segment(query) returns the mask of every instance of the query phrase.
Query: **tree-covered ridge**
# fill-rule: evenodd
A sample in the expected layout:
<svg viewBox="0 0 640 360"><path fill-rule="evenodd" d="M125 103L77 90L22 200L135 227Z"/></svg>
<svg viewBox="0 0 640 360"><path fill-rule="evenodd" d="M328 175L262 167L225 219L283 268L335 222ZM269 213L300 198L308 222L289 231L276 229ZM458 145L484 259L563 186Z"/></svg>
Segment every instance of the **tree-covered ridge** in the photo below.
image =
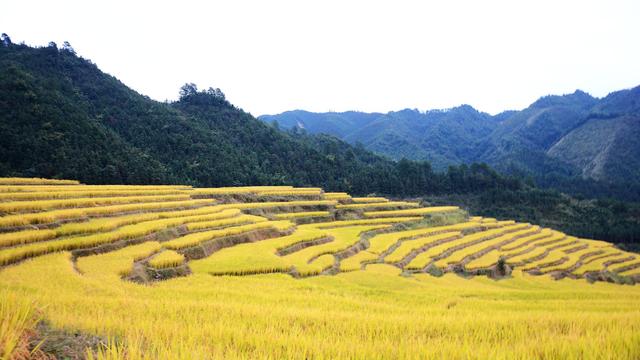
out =
<svg viewBox="0 0 640 360"><path fill-rule="evenodd" d="M520 182L499 176L486 166L474 166L469 176L459 177L457 167L446 173L435 173L427 162L404 161L397 163L379 156L361 147L350 145L331 136L309 136L293 133L284 133L257 120L247 113L229 103L220 89L199 90L191 83L181 89L179 101L171 103L156 102L130 89L115 78L100 71L93 63L76 55L69 43L60 49L53 42L46 47L36 48L10 43L0 47L0 174L4 176L29 176L55 178L75 178L86 183L124 183L131 184L184 183L201 186L289 184L300 186L321 186L332 191L347 191L357 194L381 193L399 196L415 196L430 192L464 191L490 186L521 187Z"/></svg>
<svg viewBox="0 0 640 360"><path fill-rule="evenodd" d="M366 148L395 159L429 160L437 170L453 164L485 162L503 173L530 176L541 186L581 195L640 200L640 143L636 140L640 134L640 86L633 89L614 92L602 99L597 99L582 91L560 96L544 96L522 111L507 111L494 116L480 112L467 105L445 110L420 111L407 109L386 114L350 112L338 113L311 113L299 110L259 117L265 122L276 123L282 128L299 127L311 133L330 133L352 143L362 143Z"/></svg>
<svg viewBox="0 0 640 360"><path fill-rule="evenodd" d="M405 158L416 160L426 160L433 164L434 168L441 170L446 169L449 165L467 162L473 156L474 146L478 139L488 136L498 123L488 114L479 112L467 104L447 111L435 110L424 112L412 109L390 112L386 114L376 113L364 113L352 111L341 113L312 113L300 110L290 111L275 115L262 115L260 119L271 124L275 123L283 129L297 127L312 134L323 133L334 135L352 144L361 143L368 149L397 160Z"/></svg>

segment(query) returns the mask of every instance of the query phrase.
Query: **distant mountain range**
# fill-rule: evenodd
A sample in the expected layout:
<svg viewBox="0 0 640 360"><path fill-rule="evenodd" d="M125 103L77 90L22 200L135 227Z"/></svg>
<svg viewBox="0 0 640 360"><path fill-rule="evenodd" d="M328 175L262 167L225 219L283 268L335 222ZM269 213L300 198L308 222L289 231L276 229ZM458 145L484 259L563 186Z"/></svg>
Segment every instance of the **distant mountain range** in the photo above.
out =
<svg viewBox="0 0 640 360"><path fill-rule="evenodd" d="M575 186L582 181L597 182L606 187L639 182L640 172L640 86L632 89L617 91L599 100L580 90L568 95L542 97L522 111L507 111L494 116L479 111L468 105L445 110L420 111L408 109L383 114L354 112L330 113L315 113L299 110L285 112L277 115L263 115L258 118L268 123L276 122L281 129L299 128L311 133L325 133L333 135L353 144L360 143L366 148L394 159L428 160L436 168L441 169L453 164L485 162L503 172L533 176L539 183L548 184L564 182L567 187Z"/></svg>
<svg viewBox="0 0 640 360"><path fill-rule="evenodd" d="M100 71L97 66L75 54L72 49L58 49L55 44L40 49L17 44L1 44L0 49L0 174L6 176L68 177L90 183L159 183L178 182L204 186L252 184L277 184L312 185L358 193L415 194L434 191L441 183L446 188L456 182L437 178L428 166L395 163L396 159L428 160L437 171L453 164L484 162L502 172L521 178L530 176L541 186L588 197L611 197L640 200L640 87L616 92L600 100L580 91L568 95L543 97L524 110L506 112L492 116L465 105L451 109L422 112L408 109L385 114L352 112L316 114L303 111L294 111L272 116L262 116L260 121L226 101L221 91L189 89L178 101L171 103L156 102L128 88L115 78ZM313 136L296 135L276 130L266 124L276 121L281 130L303 128Z"/></svg>

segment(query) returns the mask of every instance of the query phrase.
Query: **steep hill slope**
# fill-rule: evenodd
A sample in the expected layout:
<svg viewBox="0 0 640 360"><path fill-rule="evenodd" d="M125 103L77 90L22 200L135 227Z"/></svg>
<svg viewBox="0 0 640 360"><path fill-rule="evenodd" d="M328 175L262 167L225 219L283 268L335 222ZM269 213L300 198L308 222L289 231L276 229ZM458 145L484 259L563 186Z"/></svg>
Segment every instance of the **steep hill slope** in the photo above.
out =
<svg viewBox="0 0 640 360"><path fill-rule="evenodd" d="M540 173L552 169L566 175L573 175L576 170L548 157L545 152L569 131L575 128L581 124L590 107L594 105L595 100L587 94L578 91L573 94L562 96L548 96L540 99L524 110L515 113L501 121L491 134L477 144L476 159L497 165L501 170L518 169Z"/></svg>
<svg viewBox="0 0 640 360"><path fill-rule="evenodd" d="M606 181L615 181L619 179L638 179L640 175L640 145L638 139L640 139L640 87L613 93L600 101L590 112L586 119L577 127L571 130L550 148L546 153L550 156L570 164L579 169L583 177Z"/></svg>
<svg viewBox="0 0 640 360"><path fill-rule="evenodd" d="M86 96L78 91L72 80L64 75L65 64L56 60L62 57L73 59L72 55L58 53L56 49L43 49L37 50L26 48L15 51L0 46L0 174L18 174L56 177L65 176L76 177L88 182L103 182L153 183L173 181L172 175L158 160L123 140L118 134L91 115L92 107ZM57 76L52 74L57 70L61 72Z"/></svg>
<svg viewBox="0 0 640 360"><path fill-rule="evenodd" d="M478 144L479 156L475 161L484 161L505 172L532 174L541 185L584 195L615 196L626 200L638 198L640 186L637 169L640 162L640 144L637 140L640 132L640 118L637 105L640 100L640 86L634 89L615 92L602 99L595 99L580 91L569 95L544 97L527 108L503 120L490 137Z"/></svg>

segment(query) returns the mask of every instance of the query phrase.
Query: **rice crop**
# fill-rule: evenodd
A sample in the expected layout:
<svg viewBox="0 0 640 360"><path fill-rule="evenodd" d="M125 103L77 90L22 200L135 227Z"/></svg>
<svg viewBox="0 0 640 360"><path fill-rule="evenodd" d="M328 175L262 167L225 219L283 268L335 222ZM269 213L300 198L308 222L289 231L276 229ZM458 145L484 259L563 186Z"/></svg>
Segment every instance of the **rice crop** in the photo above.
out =
<svg viewBox="0 0 640 360"><path fill-rule="evenodd" d="M350 200L351 198L352 197L348 194L343 192L327 192L323 194L323 198L326 200Z"/></svg>
<svg viewBox="0 0 640 360"><path fill-rule="evenodd" d="M381 198L352 198L347 194L287 186L196 189L185 186L98 186L30 180L0 180L0 203L6 211L25 211L0 217L0 359L46 358L37 346L37 336L64 344L86 338L108 339L102 346L83 349L88 359L472 359L636 359L640 358L640 287L608 283L602 279L631 285L640 280L640 263L637 255L600 240L580 239L534 225L470 216L456 207L428 207L383 211L335 211L340 209L363 209L403 204ZM499 258L505 259L508 276L500 277L485 269L497 267ZM213 248L207 257L190 260L189 252L195 250ZM312 216L316 222L303 225L288 221ZM40 322L64 335L47 336ZM303 193L319 197L315 200L292 200ZM179 277L157 280L157 276L181 272ZM140 197L160 199L167 201L138 202ZM191 199L218 196L223 205L212 199ZM260 202L262 195L276 198Z"/></svg>
<svg viewBox="0 0 640 360"><path fill-rule="evenodd" d="M382 197L355 197L351 199L353 200L352 201L356 203L377 203L386 202L390 201L386 198Z"/></svg>
<svg viewBox="0 0 640 360"><path fill-rule="evenodd" d="M172 250L166 250L153 257L149 262L149 265L154 268L159 269L174 267L178 266L185 262L185 256Z"/></svg>
<svg viewBox="0 0 640 360"><path fill-rule="evenodd" d="M0 185L77 185L81 183L75 180L47 179L41 178L26 178L13 177L9 178L0 178Z"/></svg>
<svg viewBox="0 0 640 360"><path fill-rule="evenodd" d="M420 207L419 203L412 202L398 201L385 201L383 202L366 202L351 204L340 204L336 205L336 209L359 209L378 208L393 207L391 208L404 207Z"/></svg>
<svg viewBox="0 0 640 360"><path fill-rule="evenodd" d="M364 215L366 217L387 217L410 216L422 216L430 214L446 212L450 212L459 210L459 208L455 206L440 206L438 207L431 207L412 209L395 210L381 211L365 212Z"/></svg>
<svg viewBox="0 0 640 360"><path fill-rule="evenodd" d="M332 214L328 211L313 211L309 212L303 212L285 213L275 214L274 217L281 220L290 219L304 218L311 217L327 217L331 215Z"/></svg>

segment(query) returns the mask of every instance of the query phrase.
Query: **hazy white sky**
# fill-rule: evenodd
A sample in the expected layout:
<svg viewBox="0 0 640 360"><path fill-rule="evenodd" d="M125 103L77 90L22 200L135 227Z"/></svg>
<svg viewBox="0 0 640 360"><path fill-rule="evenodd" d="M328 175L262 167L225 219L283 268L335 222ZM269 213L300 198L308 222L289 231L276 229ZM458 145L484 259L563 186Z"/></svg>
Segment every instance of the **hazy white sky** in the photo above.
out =
<svg viewBox="0 0 640 360"><path fill-rule="evenodd" d="M52 42L69 41L79 54L141 93L158 100L175 99L182 84L193 81L201 88L220 87L232 103L256 115L299 109L315 111L343 110L386 111L407 108L446 108L465 103L488 112L523 108L542 95L569 93L578 88L601 97L612 91L640 85L640 0L569 1L307 1L94 1L43 1L13 0L0 3L0 32L7 32L14 41L40 46Z"/></svg>

